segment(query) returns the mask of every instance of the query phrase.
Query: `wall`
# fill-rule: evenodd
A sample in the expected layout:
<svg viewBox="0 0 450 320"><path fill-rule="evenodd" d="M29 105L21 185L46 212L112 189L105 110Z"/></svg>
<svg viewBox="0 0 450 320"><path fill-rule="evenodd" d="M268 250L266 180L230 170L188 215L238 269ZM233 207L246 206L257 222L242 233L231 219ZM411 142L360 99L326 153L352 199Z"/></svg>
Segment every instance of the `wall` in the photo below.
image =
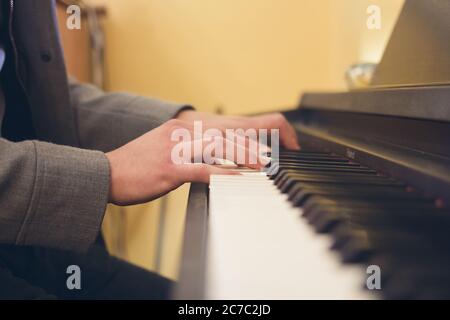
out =
<svg viewBox="0 0 450 320"><path fill-rule="evenodd" d="M381 59L384 49L405 0L338 0L331 2L331 27L329 40L332 48L330 52L331 84L335 89L345 89L345 83L343 80L343 75L347 67L352 64L360 62L372 62L376 63ZM382 21L380 30L370 30L366 27L366 23L368 16L366 12L367 8L372 4L380 6L381 12L381 17Z"/></svg>
<svg viewBox="0 0 450 320"><path fill-rule="evenodd" d="M108 17L105 23L107 43L107 86L110 91L124 90L181 102L189 102L201 110L212 111L221 110L226 113L248 113L275 110L296 105L301 92L311 90L333 90L345 88L344 71L352 63L371 60L378 60L404 0L213 0L94 0L95 3L102 3L108 8ZM161 215L160 202L155 202L141 210L126 210L126 257L132 261L156 270L170 277L176 277L182 233L187 186L175 192L167 199L165 214ZM366 9L369 4L379 4L382 10L382 30L370 31L366 28Z"/></svg>

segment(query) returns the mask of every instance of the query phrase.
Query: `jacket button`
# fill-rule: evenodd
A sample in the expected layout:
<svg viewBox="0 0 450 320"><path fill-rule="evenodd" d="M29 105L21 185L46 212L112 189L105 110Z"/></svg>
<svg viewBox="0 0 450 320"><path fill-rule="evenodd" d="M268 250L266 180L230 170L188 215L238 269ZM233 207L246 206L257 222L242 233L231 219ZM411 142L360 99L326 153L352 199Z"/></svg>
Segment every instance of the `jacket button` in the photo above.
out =
<svg viewBox="0 0 450 320"><path fill-rule="evenodd" d="M50 53L48 52L41 52L41 56L40 56L42 61L46 63L50 62L52 59L52 57Z"/></svg>

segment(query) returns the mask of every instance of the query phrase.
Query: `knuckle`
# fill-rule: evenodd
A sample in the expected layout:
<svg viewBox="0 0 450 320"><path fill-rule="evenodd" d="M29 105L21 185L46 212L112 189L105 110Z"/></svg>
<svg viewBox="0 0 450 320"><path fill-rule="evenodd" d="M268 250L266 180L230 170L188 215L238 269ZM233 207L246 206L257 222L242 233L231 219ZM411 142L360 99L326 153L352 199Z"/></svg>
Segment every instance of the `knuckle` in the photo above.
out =
<svg viewBox="0 0 450 320"><path fill-rule="evenodd" d="M280 124L284 124L286 123L286 119L283 114L279 113L278 113L274 116L276 117L276 121Z"/></svg>

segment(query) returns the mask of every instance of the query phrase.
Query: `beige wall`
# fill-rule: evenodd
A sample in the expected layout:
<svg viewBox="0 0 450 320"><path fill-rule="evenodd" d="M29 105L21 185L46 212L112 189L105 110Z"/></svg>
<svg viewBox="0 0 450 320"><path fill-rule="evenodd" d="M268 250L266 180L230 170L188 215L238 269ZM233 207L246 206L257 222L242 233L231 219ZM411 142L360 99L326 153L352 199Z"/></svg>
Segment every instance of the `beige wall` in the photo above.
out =
<svg viewBox="0 0 450 320"><path fill-rule="evenodd" d="M331 33L329 39L332 49L330 52L330 65L332 77L331 82L332 86L338 89L345 89L345 84L343 80L343 75L347 67L353 63L362 62L372 62L376 63L381 59L384 49L404 2L404 0L336 0L331 2ZM380 30L369 30L366 26L366 21L368 16L366 12L367 7L372 4L378 5L381 10L381 14L382 22Z"/></svg>
<svg viewBox="0 0 450 320"><path fill-rule="evenodd" d="M344 88L343 74L348 65L358 62L378 60L402 4L402 0L192 0L93 0L97 3L104 3L108 10L108 17L105 23L107 42L107 86L109 90L124 90L181 102L191 103L201 110L214 111L220 109L227 113L248 113L279 109L288 106L295 106L301 92L309 90L327 90ZM164 219L160 217L159 203L155 202L141 212L129 209L126 215L126 234L128 259L144 266L158 270L168 276L175 277L180 249L187 187L170 195ZM369 4L379 4L382 11L382 30L372 31L366 29L366 9ZM160 247L155 244L157 238L164 240ZM161 234L159 226L162 220L165 226Z"/></svg>
<svg viewBox="0 0 450 320"><path fill-rule="evenodd" d="M324 88L330 81L329 66L329 41L317 41L328 37L329 29L329 18L328 1L277 1L269 0L245 1L175 0L165 1L143 0L107 0L110 18L108 25L108 61L111 90L132 90L145 94L153 94L166 99L191 102L201 110L214 110L220 107L229 112L249 112L257 110L268 110L284 105L294 105L298 98L300 89Z"/></svg>

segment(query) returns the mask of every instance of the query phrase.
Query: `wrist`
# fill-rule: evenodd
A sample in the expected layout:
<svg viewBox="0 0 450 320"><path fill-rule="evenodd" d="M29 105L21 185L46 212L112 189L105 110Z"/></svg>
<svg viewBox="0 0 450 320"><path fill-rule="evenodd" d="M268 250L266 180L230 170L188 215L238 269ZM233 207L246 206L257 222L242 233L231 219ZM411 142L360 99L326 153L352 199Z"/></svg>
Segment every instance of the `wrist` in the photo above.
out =
<svg viewBox="0 0 450 320"><path fill-rule="evenodd" d="M110 179L109 194L109 198L108 202L111 203L117 203L118 195L118 193L117 188L119 184L118 181L118 172L116 157L114 151L105 154L109 162L110 172Z"/></svg>

